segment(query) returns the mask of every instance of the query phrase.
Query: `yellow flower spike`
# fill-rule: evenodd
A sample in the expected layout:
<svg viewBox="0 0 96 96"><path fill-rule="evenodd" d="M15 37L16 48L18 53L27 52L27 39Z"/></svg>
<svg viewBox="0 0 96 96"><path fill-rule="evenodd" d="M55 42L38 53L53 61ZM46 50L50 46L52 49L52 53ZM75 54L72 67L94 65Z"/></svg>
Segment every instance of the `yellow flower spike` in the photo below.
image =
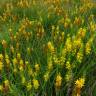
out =
<svg viewBox="0 0 96 96"><path fill-rule="evenodd" d="M7 42L4 40L2 40L2 42L3 48L7 48Z"/></svg>
<svg viewBox="0 0 96 96"><path fill-rule="evenodd" d="M66 69L70 70L71 68L70 62L68 60L66 63Z"/></svg>
<svg viewBox="0 0 96 96"><path fill-rule="evenodd" d="M68 82L69 82L71 78L71 74L67 73L65 76L65 80Z"/></svg>
<svg viewBox="0 0 96 96"><path fill-rule="evenodd" d="M59 89L61 87L62 83L62 78L60 74L57 74L55 84L56 89Z"/></svg>
<svg viewBox="0 0 96 96"><path fill-rule="evenodd" d="M72 49L72 42L70 37L68 35L68 37L65 44L66 50L66 51L70 52Z"/></svg>
<svg viewBox="0 0 96 96"><path fill-rule="evenodd" d="M37 72L33 72L32 77L37 77L38 73Z"/></svg>
<svg viewBox="0 0 96 96"><path fill-rule="evenodd" d="M19 53L17 53L17 59L20 60L21 58L21 54Z"/></svg>
<svg viewBox="0 0 96 96"><path fill-rule="evenodd" d="M28 75L30 76L34 76L32 68L28 68Z"/></svg>
<svg viewBox="0 0 96 96"><path fill-rule="evenodd" d="M13 63L15 66L18 62L16 58L13 59Z"/></svg>
<svg viewBox="0 0 96 96"><path fill-rule="evenodd" d="M20 65L21 65L25 64L24 63L22 59L20 59L20 63L19 61Z"/></svg>
<svg viewBox="0 0 96 96"><path fill-rule="evenodd" d="M12 46L10 46L10 49L12 53L16 52L14 51L14 47Z"/></svg>
<svg viewBox="0 0 96 96"><path fill-rule="evenodd" d="M94 32L96 29L96 24L95 24L92 22L90 22L90 30Z"/></svg>
<svg viewBox="0 0 96 96"><path fill-rule="evenodd" d="M1 72L3 68L3 64L0 60L0 70Z"/></svg>
<svg viewBox="0 0 96 96"><path fill-rule="evenodd" d="M31 82L28 82L27 86L27 90L30 91L32 89L32 85Z"/></svg>
<svg viewBox="0 0 96 96"><path fill-rule="evenodd" d="M0 84L0 90L2 93L3 88L2 84L1 86Z"/></svg>
<svg viewBox="0 0 96 96"><path fill-rule="evenodd" d="M9 86L10 84L9 85L9 80L5 80L4 82L5 86Z"/></svg>
<svg viewBox="0 0 96 96"><path fill-rule="evenodd" d="M75 83L76 87L80 89L84 86L85 80L85 78L79 78L79 79L75 81Z"/></svg>
<svg viewBox="0 0 96 96"><path fill-rule="evenodd" d="M33 80L33 85L34 89L38 90L37 89L39 88L39 84L38 80L34 79Z"/></svg>
<svg viewBox="0 0 96 96"><path fill-rule="evenodd" d="M74 49L79 48L80 48L82 44L81 39L82 38L77 38L79 39L74 39L73 43L73 47Z"/></svg>
<svg viewBox="0 0 96 96"><path fill-rule="evenodd" d="M3 55L1 53L0 55L0 61L4 60L3 59Z"/></svg>
<svg viewBox="0 0 96 96"><path fill-rule="evenodd" d="M67 17L65 20L64 25L65 28L68 28L70 26L71 22L70 18Z"/></svg>
<svg viewBox="0 0 96 96"><path fill-rule="evenodd" d="M8 54L5 54L5 58L8 59L9 59L9 58Z"/></svg>
<svg viewBox="0 0 96 96"><path fill-rule="evenodd" d="M65 29L66 27L67 29L69 25L66 21L64 24Z"/></svg>
<svg viewBox="0 0 96 96"><path fill-rule="evenodd" d="M54 56L53 59L55 64L60 64L60 62L56 56Z"/></svg>
<svg viewBox="0 0 96 96"><path fill-rule="evenodd" d="M65 33L63 31L61 34L61 39L63 42L64 38Z"/></svg>
<svg viewBox="0 0 96 96"><path fill-rule="evenodd" d="M10 64L10 60L9 59L5 59L5 60L8 66Z"/></svg>
<svg viewBox="0 0 96 96"><path fill-rule="evenodd" d="M53 24L52 29L54 32L55 27Z"/></svg>
<svg viewBox="0 0 96 96"><path fill-rule="evenodd" d="M82 61L83 57L83 53L82 52L78 52L77 55L77 59L80 63Z"/></svg>
<svg viewBox="0 0 96 96"><path fill-rule="evenodd" d="M60 64L63 68L64 67L64 63L66 59L65 56L61 56L60 59Z"/></svg>
<svg viewBox="0 0 96 96"><path fill-rule="evenodd" d="M89 42L88 41L85 47L85 51L87 55L90 54L91 50L91 46Z"/></svg>
<svg viewBox="0 0 96 96"><path fill-rule="evenodd" d="M24 8L28 8L29 7L29 3L28 0L21 0L17 3L18 7Z"/></svg>
<svg viewBox="0 0 96 96"><path fill-rule="evenodd" d="M75 17L74 24L79 25L81 24L81 19L79 17Z"/></svg>
<svg viewBox="0 0 96 96"><path fill-rule="evenodd" d="M49 78L49 72L46 72L44 75L44 81L47 82Z"/></svg>
<svg viewBox="0 0 96 96"><path fill-rule="evenodd" d="M47 44L49 50L52 52L54 51L54 48L51 42L49 41Z"/></svg>
<svg viewBox="0 0 96 96"><path fill-rule="evenodd" d="M48 70L52 70L53 69L53 65L51 60L49 63L48 61Z"/></svg>
<svg viewBox="0 0 96 96"><path fill-rule="evenodd" d="M24 71L23 65L22 67L20 64L19 69L20 71Z"/></svg>
<svg viewBox="0 0 96 96"><path fill-rule="evenodd" d="M30 63L27 61L25 61L25 64L28 65Z"/></svg>
<svg viewBox="0 0 96 96"><path fill-rule="evenodd" d="M21 71L25 70L24 69L24 62L21 58L19 64L20 64L19 69Z"/></svg>
<svg viewBox="0 0 96 96"><path fill-rule="evenodd" d="M39 64L35 64L35 70L38 71L40 70L40 65Z"/></svg>
<svg viewBox="0 0 96 96"><path fill-rule="evenodd" d="M87 30L86 32L86 28L80 28L78 32L78 36L85 37Z"/></svg>
<svg viewBox="0 0 96 96"><path fill-rule="evenodd" d="M85 82L85 78L83 77L84 78L80 78L75 81L75 86L73 91L72 96L81 96L81 88L84 86Z"/></svg>

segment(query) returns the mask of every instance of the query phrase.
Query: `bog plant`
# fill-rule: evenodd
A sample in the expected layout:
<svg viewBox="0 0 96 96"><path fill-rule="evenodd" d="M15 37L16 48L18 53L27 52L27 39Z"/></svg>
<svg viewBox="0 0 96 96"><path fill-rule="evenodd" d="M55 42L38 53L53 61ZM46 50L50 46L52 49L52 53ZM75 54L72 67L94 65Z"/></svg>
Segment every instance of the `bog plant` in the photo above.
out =
<svg viewBox="0 0 96 96"><path fill-rule="evenodd" d="M96 67L95 69L96 63L96 21L96 5L93 1L89 0L32 0L17 0L7 1L7 0L0 5L0 96L92 96L96 96L96 83L95 85L96 78L95 74Z"/></svg>

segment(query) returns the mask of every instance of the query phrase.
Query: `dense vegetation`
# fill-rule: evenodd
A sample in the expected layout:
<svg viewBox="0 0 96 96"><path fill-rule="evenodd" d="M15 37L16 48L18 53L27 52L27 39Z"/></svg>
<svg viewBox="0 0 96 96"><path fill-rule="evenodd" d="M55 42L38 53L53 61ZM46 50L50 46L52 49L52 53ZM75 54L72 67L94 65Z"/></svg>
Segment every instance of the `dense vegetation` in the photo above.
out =
<svg viewBox="0 0 96 96"><path fill-rule="evenodd" d="M0 96L96 96L96 2L89 0L5 0L1 0L0 7Z"/></svg>

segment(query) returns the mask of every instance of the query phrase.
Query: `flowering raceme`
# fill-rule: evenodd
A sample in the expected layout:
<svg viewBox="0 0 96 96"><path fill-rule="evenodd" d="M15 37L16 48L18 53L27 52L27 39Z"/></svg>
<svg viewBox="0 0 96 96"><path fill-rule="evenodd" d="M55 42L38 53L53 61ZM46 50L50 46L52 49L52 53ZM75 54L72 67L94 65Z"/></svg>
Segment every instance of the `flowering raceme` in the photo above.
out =
<svg viewBox="0 0 96 96"><path fill-rule="evenodd" d="M84 86L85 82L85 78L80 78L76 80L75 83L75 87L73 92L73 96L82 96L80 95L81 93L81 88Z"/></svg>
<svg viewBox="0 0 96 96"><path fill-rule="evenodd" d="M1 53L0 55L0 61L4 60L3 59L3 55Z"/></svg>
<svg viewBox="0 0 96 96"><path fill-rule="evenodd" d="M80 79L76 80L75 84L77 88L82 88L83 87L85 82L85 78L78 78Z"/></svg>
<svg viewBox="0 0 96 96"><path fill-rule="evenodd" d="M59 89L61 86L62 82L62 78L60 74L59 73L56 77L55 85L56 89Z"/></svg>
<svg viewBox="0 0 96 96"><path fill-rule="evenodd" d="M3 67L3 64L0 60L0 71L1 71Z"/></svg>
<svg viewBox="0 0 96 96"><path fill-rule="evenodd" d="M39 84L38 80L34 79L33 80L33 85L34 89L38 89L39 88Z"/></svg>

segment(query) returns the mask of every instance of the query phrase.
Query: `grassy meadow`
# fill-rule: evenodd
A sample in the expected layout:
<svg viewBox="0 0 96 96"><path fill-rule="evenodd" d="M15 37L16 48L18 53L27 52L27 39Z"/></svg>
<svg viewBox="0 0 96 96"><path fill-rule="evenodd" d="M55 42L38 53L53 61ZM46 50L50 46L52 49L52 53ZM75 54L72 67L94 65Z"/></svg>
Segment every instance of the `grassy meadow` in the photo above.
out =
<svg viewBox="0 0 96 96"><path fill-rule="evenodd" d="M0 96L96 96L96 1L94 0L0 0Z"/></svg>

